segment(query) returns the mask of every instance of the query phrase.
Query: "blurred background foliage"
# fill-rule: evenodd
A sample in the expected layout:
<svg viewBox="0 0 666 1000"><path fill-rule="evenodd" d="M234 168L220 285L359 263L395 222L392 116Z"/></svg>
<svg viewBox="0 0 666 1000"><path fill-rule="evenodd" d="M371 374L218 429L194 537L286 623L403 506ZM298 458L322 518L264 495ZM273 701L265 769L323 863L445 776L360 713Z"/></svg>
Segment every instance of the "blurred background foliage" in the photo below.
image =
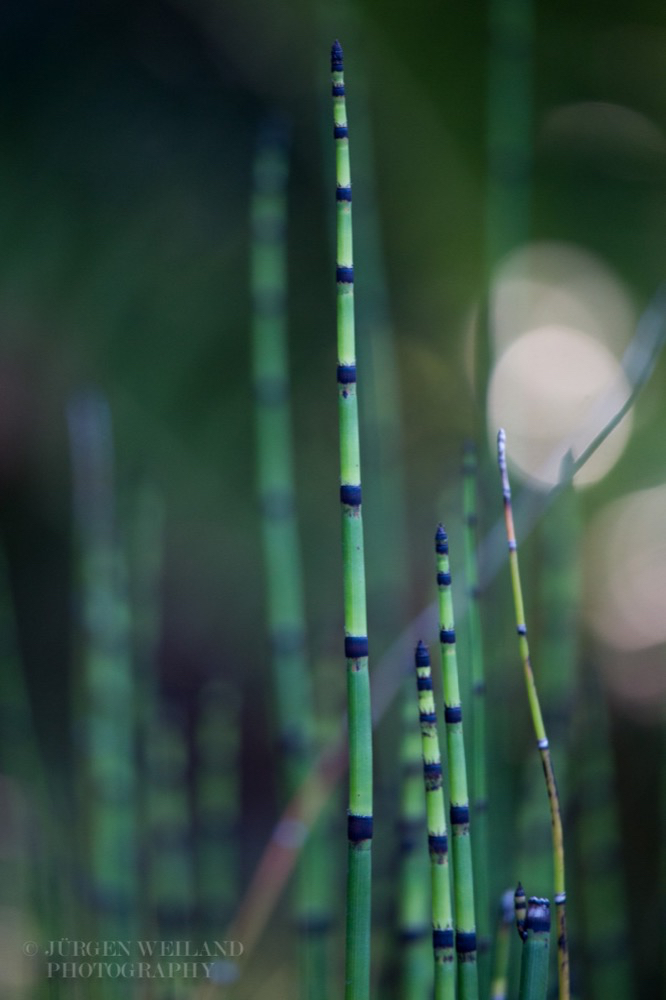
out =
<svg viewBox="0 0 666 1000"><path fill-rule="evenodd" d="M475 392L469 372L470 327L484 310L499 261L488 251L488 141L493 51L511 65L525 50L497 49L490 6L372 0L324 5L308 0L240 5L222 0L103 0L96 4L5 0L0 16L3 141L0 145L0 514L16 611L20 652L39 738L59 800L71 804L72 584L71 473L65 413L72 392L94 384L107 397L114 426L119 508L145 476L163 492L166 526L160 668L169 695L189 706L204 679L220 671L243 692L244 872L249 875L282 801L270 767L271 707L265 694L267 647L257 504L249 346L249 211L252 157L258 124L276 109L292 122L289 197L289 308L298 495L311 641L318 657L341 653L342 616L335 387L335 304L328 54L331 38L339 36L345 48L353 165L355 82L367 88L367 126L374 148L374 175L354 196L376 198L399 376L411 567L400 622L378 622L373 650L379 654L431 599L430 545L437 518L458 522L461 441L476 434L488 467L484 389ZM497 237L503 254L517 249L514 238L590 254L619 290L632 325L666 274L666 85L663 74L666 13L654 4L540 2L533 4L529 65L530 213L526 231ZM653 890L660 827L657 819L662 705L664 698L663 635L627 648L589 637L595 661L611 664L603 682L611 698L611 732L630 898L633 953L642 970L634 996L656 996L660 973L655 941L661 905ZM662 358L636 407L631 435L610 472L580 494L586 525L612 500L664 483L665 362ZM657 618L666 592L663 516L649 555ZM486 529L500 513L492 470L482 510ZM609 572L621 577L628 552L619 541ZM329 697L341 708L344 666L341 660ZM495 362L478 337L478 367ZM357 260L357 301L364 296L363 260ZM382 497L368 489L367 522ZM369 566L390 539L369 544ZM618 357L632 334L629 322L614 350ZM379 763L380 775L390 785L390 763ZM599 578L588 568L593 594Z"/></svg>

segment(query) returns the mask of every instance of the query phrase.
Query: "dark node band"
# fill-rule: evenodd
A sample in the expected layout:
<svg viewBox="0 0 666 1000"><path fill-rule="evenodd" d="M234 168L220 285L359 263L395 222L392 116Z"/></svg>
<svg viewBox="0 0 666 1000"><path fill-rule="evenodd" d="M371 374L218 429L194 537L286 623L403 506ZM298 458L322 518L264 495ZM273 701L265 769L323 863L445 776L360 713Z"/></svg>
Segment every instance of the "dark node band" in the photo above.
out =
<svg viewBox="0 0 666 1000"><path fill-rule="evenodd" d="M347 659L357 659L368 656L369 649L367 636L345 636L345 655Z"/></svg>
<svg viewBox="0 0 666 1000"><path fill-rule="evenodd" d="M348 840L353 843L357 843L366 840L372 839L373 831L373 817L352 814L348 814Z"/></svg>
<svg viewBox="0 0 666 1000"><path fill-rule="evenodd" d="M263 495L261 499L261 508L264 515L268 518L278 519L285 518L292 516L294 512L294 508L293 497L291 493L280 491L272 491Z"/></svg>
<svg viewBox="0 0 666 1000"><path fill-rule="evenodd" d="M398 933L398 939L400 943L406 944L422 940L428 935L428 927L424 926L419 928L407 928L401 929Z"/></svg>
<svg viewBox="0 0 666 1000"><path fill-rule="evenodd" d="M428 835L428 843L430 852L440 855L445 855L448 851L448 839L447 835L440 836L436 835Z"/></svg>
<svg viewBox="0 0 666 1000"><path fill-rule="evenodd" d="M272 631L271 636L271 644L274 652L278 654L287 655L291 655L299 652L303 650L305 641L303 629L299 627L289 627L283 626Z"/></svg>
<svg viewBox="0 0 666 1000"><path fill-rule="evenodd" d="M469 587L468 592L470 599L475 600L479 599L481 594L480 587L477 585Z"/></svg>
<svg viewBox="0 0 666 1000"><path fill-rule="evenodd" d="M456 932L455 941L456 952L459 954L468 954L477 950L476 932Z"/></svg>
<svg viewBox="0 0 666 1000"><path fill-rule="evenodd" d="M442 767L441 762L424 762L423 767L424 777L427 779L441 778L442 774Z"/></svg>
<svg viewBox="0 0 666 1000"><path fill-rule="evenodd" d="M337 38L332 45L331 52L331 66L332 72L342 72L343 68L343 53L342 48Z"/></svg>
<svg viewBox="0 0 666 1000"><path fill-rule="evenodd" d="M361 486L359 485L343 484L340 489L340 499L343 504L354 507L360 506L362 501Z"/></svg>
<svg viewBox="0 0 666 1000"><path fill-rule="evenodd" d="M356 369L356 365L338 365L337 370L337 380L338 384L347 385L356 383L357 376Z"/></svg>
<svg viewBox="0 0 666 1000"><path fill-rule="evenodd" d="M450 808L450 819L452 825L456 826L469 824L469 806L460 806L452 805Z"/></svg>
<svg viewBox="0 0 666 1000"><path fill-rule="evenodd" d="M332 97L341 97L345 96L345 87L343 83L332 83Z"/></svg>
<svg viewBox="0 0 666 1000"><path fill-rule="evenodd" d="M443 628L440 632L440 642L444 644L455 644L456 638L455 631L454 629L448 630Z"/></svg>
<svg viewBox="0 0 666 1000"><path fill-rule="evenodd" d="M447 572L438 572L437 577L437 582L439 586L451 586L451 574Z"/></svg>
<svg viewBox="0 0 666 1000"><path fill-rule="evenodd" d="M354 278L354 271L353 266L344 266L338 265L336 268L336 281L339 283L353 284Z"/></svg>
<svg viewBox="0 0 666 1000"><path fill-rule="evenodd" d="M441 554L445 554L448 553L448 537L443 525L440 523L437 528L435 537L436 551Z"/></svg>
<svg viewBox="0 0 666 1000"><path fill-rule="evenodd" d="M343 139L348 137L348 127L345 123L345 125L338 125L334 126L334 139Z"/></svg>
<svg viewBox="0 0 666 1000"><path fill-rule="evenodd" d="M279 746L282 752L288 755L297 755L301 756L307 751L307 742L302 733L296 730L291 730L283 733L279 739Z"/></svg>
<svg viewBox="0 0 666 1000"><path fill-rule="evenodd" d="M478 518L476 513L469 513L466 518L466 524L470 527L476 526L478 522Z"/></svg>
<svg viewBox="0 0 666 1000"><path fill-rule="evenodd" d="M331 931L333 924L332 917L322 914L320 915L309 915L300 917L295 921L296 929L301 935L318 936L326 934Z"/></svg>
<svg viewBox="0 0 666 1000"><path fill-rule="evenodd" d="M480 696L485 694L486 689L486 685L484 681L478 681L473 684L472 693L475 695Z"/></svg>
<svg viewBox="0 0 666 1000"><path fill-rule="evenodd" d="M419 719L422 724L436 725L436 713L420 712L419 715Z"/></svg>
<svg viewBox="0 0 666 1000"><path fill-rule="evenodd" d="M419 675L417 678L417 691L424 691L433 690L433 684L431 675L429 675L424 677Z"/></svg>
<svg viewBox="0 0 666 1000"><path fill-rule="evenodd" d="M428 646L427 646L420 640L417 644L415 651L415 662L416 668L430 666L430 658Z"/></svg>
<svg viewBox="0 0 666 1000"><path fill-rule="evenodd" d="M454 724L462 722L462 706L445 706L445 723Z"/></svg>
<svg viewBox="0 0 666 1000"><path fill-rule="evenodd" d="M417 845L417 838L414 836L403 836L399 843L399 853L402 855L410 854L414 851Z"/></svg>
<svg viewBox="0 0 666 1000"><path fill-rule="evenodd" d="M530 897L527 908L527 914L525 922L526 929L535 932L549 932L551 926L549 900L545 898Z"/></svg>
<svg viewBox="0 0 666 1000"><path fill-rule="evenodd" d="M405 840L422 835L422 824L420 819L400 819L395 826L398 834L401 839ZM419 761L419 773L421 769L421 765Z"/></svg>
<svg viewBox="0 0 666 1000"><path fill-rule="evenodd" d="M432 936L433 944L433 948L438 949L453 948L454 940L453 929L433 929Z"/></svg>
<svg viewBox="0 0 666 1000"><path fill-rule="evenodd" d="M341 201L352 202L352 191L351 186L338 186L336 189L336 200Z"/></svg>
<svg viewBox="0 0 666 1000"><path fill-rule="evenodd" d="M287 399L288 393L288 387L286 379L282 378L271 377L258 379L255 384L254 391L256 400L261 404L267 406L272 406L282 404Z"/></svg>
<svg viewBox="0 0 666 1000"><path fill-rule="evenodd" d="M284 291L276 288L265 288L256 291L252 297L253 305L255 312L263 318L272 318L280 315L284 313L286 300Z"/></svg>
<svg viewBox="0 0 666 1000"><path fill-rule="evenodd" d="M517 634L520 636L526 636L527 634L527 630L526 625L522 624L521 624L517 626Z"/></svg>

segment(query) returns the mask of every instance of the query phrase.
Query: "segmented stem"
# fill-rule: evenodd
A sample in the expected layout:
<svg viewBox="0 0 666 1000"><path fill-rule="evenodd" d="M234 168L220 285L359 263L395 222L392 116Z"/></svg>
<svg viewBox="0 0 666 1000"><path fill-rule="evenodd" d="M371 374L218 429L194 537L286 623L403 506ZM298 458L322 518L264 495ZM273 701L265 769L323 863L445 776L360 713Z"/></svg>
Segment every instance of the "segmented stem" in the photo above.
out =
<svg viewBox="0 0 666 1000"><path fill-rule="evenodd" d="M285 791L292 793L304 775L311 738L311 688L305 637L305 620L300 545L296 513L287 334L286 291L286 189L288 169L285 126L278 121L266 122L259 136L255 158L251 212L252 224L251 284L253 308L252 325L253 370L256 411L257 478L262 517L262 527L273 680Z"/></svg>
<svg viewBox="0 0 666 1000"><path fill-rule="evenodd" d="M513 520L511 492L506 459L506 438L504 430L500 429L498 436L498 461L502 484L506 530L509 552L509 560L520 654L522 660L529 704L538 747L542 762L550 806L553 847L555 897L558 931L558 972L560 1000L569 1000L570 994L569 962L566 926L566 900L563 832L558 792L546 733L531 664L519 570L517 546Z"/></svg>
<svg viewBox="0 0 666 1000"><path fill-rule="evenodd" d="M436 533L435 544L437 559L437 581L439 592L439 610L440 642L447 748L454 885L455 942L458 965L458 991L460 1000L476 1000L478 993L477 951L469 807L460 692L457 661L448 541L444 528L440 523Z"/></svg>
<svg viewBox="0 0 666 1000"><path fill-rule="evenodd" d="M507 1000L508 990L508 972L509 968L511 928L514 921L514 894L510 889L503 893L501 898L496 932L493 971L490 989L490 1000Z"/></svg>
<svg viewBox="0 0 666 1000"><path fill-rule="evenodd" d="M343 548L345 653L347 661L349 766L347 922L346 933L346 1000L368 1000L370 984L370 912L372 821L372 729L368 656L363 529L361 510L361 490L354 317L351 182L342 49L336 40L331 51L332 88L336 152L337 256L336 268L337 294L338 384L340 436L340 496L342 507L342 544Z"/></svg>
<svg viewBox="0 0 666 1000"><path fill-rule="evenodd" d="M419 642L416 648L415 656L426 802L428 841L431 866L433 944L435 967L435 1000L455 1000L454 940L448 855L448 838L445 814L442 768L436 718L429 650L423 643Z"/></svg>
<svg viewBox="0 0 666 1000"><path fill-rule="evenodd" d="M519 994L519 1000L546 1000L548 984L548 963L550 936L550 905L547 899L531 896L527 904L521 963Z"/></svg>
<svg viewBox="0 0 666 1000"><path fill-rule="evenodd" d="M477 554L477 456L473 442L466 445L463 466L463 501L465 572L468 595L468 619L472 693L472 759L471 763L472 807L474 829L473 848L474 874L479 956L488 951L490 943L490 911L488 877L488 818L486 748L486 689L479 598L479 576Z"/></svg>

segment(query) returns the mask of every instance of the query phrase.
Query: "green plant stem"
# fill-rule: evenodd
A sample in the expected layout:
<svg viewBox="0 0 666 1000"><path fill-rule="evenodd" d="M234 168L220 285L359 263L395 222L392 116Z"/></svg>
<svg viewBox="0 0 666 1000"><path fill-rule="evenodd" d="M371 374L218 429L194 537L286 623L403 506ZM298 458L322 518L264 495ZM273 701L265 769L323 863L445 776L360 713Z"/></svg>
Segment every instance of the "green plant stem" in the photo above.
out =
<svg viewBox="0 0 666 1000"><path fill-rule="evenodd" d="M422 740L423 770L425 785L428 840L431 868L433 944L435 968L435 1000L454 1000L456 991L456 980L454 958L454 941L448 851L448 838L445 811L442 768L433 691L429 651L423 643L419 641L415 654L420 724Z"/></svg>
<svg viewBox="0 0 666 1000"><path fill-rule="evenodd" d="M490 945L490 908L488 878L488 815L486 745L486 689L482 633L479 600L479 578L477 554L477 459L475 446L471 442L466 446L463 464L463 503L465 571L468 599L467 623L468 627L472 690L471 718L472 728L472 817L474 829L473 848L474 877L479 959L480 963L487 956Z"/></svg>
<svg viewBox="0 0 666 1000"><path fill-rule="evenodd" d="M548 984L548 961L550 937L550 921L549 900L531 896L527 904L521 963L519 994L519 1000L546 1000Z"/></svg>
<svg viewBox="0 0 666 1000"><path fill-rule="evenodd" d="M440 644L446 731L454 885L455 940L458 970L458 988L459 1000L475 1000L478 996L478 979L474 888L468 791L459 680L458 673L448 540L445 530L440 523L436 532L435 545L437 560L437 581L439 593L439 612Z"/></svg>
<svg viewBox="0 0 666 1000"><path fill-rule="evenodd" d="M507 1000L508 992L508 977L510 950L511 931L514 920L514 893L508 889L502 896L499 911L496 934L492 977L490 988L490 1000Z"/></svg>
<svg viewBox="0 0 666 1000"><path fill-rule="evenodd" d="M361 489L354 318L351 183L342 50L337 40L331 51L332 84L336 154L337 248L337 310L340 443L340 480L341 486L345 648L347 662L349 765L347 919L346 928L346 1000L368 1000L370 985L370 912L372 821L372 726L370 698Z"/></svg>
<svg viewBox="0 0 666 1000"><path fill-rule="evenodd" d="M80 569L83 671L82 698L86 811L92 895L99 937L109 939L132 930L137 911L135 727L135 706L130 647L130 616L125 559L119 539L116 515L112 429L108 403L102 394L93 390L79 393L68 402L68 421L73 470L74 517Z"/></svg>
<svg viewBox="0 0 666 1000"><path fill-rule="evenodd" d="M510 570L520 653L523 667L531 716L544 772L551 814L555 899L557 914L558 938L558 975L560 1000L569 1000L570 992L569 957L566 923L565 867L563 833L559 799L548 741L531 664L519 570L517 545L513 520L510 485L506 460L506 440L504 430L498 432L498 461L502 483L506 532L508 541Z"/></svg>

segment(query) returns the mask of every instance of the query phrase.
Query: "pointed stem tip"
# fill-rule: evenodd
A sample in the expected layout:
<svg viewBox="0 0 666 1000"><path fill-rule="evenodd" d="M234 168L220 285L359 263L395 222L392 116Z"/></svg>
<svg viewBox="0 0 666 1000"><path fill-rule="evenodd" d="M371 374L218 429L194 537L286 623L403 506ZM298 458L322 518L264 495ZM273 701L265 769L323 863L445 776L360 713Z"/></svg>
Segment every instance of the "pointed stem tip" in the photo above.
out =
<svg viewBox="0 0 666 1000"><path fill-rule="evenodd" d="M337 38L332 45L331 54L331 68L332 72L343 72L343 53L342 48Z"/></svg>
<svg viewBox="0 0 666 1000"><path fill-rule="evenodd" d="M435 548L437 553L442 554L448 553L448 537L443 525L440 523L437 528L435 538Z"/></svg>
<svg viewBox="0 0 666 1000"><path fill-rule="evenodd" d="M422 666L429 666L430 664L429 650L427 645L421 640L419 640L416 647L415 654L415 662L417 667Z"/></svg>

